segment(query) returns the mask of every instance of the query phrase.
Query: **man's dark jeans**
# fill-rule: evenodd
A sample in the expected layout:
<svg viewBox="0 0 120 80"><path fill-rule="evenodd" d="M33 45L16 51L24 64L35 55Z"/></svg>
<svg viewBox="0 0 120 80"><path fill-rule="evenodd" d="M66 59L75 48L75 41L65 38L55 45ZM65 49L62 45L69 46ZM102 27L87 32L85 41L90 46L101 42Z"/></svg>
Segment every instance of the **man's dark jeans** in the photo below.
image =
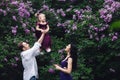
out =
<svg viewBox="0 0 120 80"><path fill-rule="evenodd" d="M35 76L34 76L29 79L31 80L37 80Z"/></svg>

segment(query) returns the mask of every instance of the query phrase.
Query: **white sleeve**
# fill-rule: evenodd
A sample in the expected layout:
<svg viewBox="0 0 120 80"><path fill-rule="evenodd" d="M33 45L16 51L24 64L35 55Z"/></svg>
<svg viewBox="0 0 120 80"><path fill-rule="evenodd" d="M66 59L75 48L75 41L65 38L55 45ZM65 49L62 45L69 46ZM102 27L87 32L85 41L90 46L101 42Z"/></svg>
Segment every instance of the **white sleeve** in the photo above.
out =
<svg viewBox="0 0 120 80"><path fill-rule="evenodd" d="M35 42L33 47L31 48L34 52L40 48L41 46L42 45L38 42Z"/></svg>
<svg viewBox="0 0 120 80"><path fill-rule="evenodd" d="M40 51L40 50L39 48L36 52L35 50L34 56L43 55L44 53Z"/></svg>
<svg viewBox="0 0 120 80"><path fill-rule="evenodd" d="M30 49L33 51L32 54L33 56L37 50L38 51L41 46L42 45L38 42L35 42L34 46Z"/></svg>

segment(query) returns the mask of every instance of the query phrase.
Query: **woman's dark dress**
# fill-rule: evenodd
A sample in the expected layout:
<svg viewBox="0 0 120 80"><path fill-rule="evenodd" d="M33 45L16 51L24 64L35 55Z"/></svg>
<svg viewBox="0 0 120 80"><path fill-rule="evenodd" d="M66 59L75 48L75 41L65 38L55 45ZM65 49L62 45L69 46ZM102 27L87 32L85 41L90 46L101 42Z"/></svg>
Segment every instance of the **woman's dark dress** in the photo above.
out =
<svg viewBox="0 0 120 80"><path fill-rule="evenodd" d="M42 48L45 49L52 47L51 46L51 38L49 34L47 33L46 33L43 40L42 44ZM38 26L39 24L39 28L44 30L48 28L47 27L48 22L47 24L43 24L37 23ZM40 37L42 33L41 32L41 31L36 30L35 34L37 39L37 41Z"/></svg>
<svg viewBox="0 0 120 80"><path fill-rule="evenodd" d="M61 71L60 74L60 80L73 80L70 74L65 73ZM61 66L62 68L66 67L67 69L68 61L67 63L68 59L67 57L67 59L61 62Z"/></svg>

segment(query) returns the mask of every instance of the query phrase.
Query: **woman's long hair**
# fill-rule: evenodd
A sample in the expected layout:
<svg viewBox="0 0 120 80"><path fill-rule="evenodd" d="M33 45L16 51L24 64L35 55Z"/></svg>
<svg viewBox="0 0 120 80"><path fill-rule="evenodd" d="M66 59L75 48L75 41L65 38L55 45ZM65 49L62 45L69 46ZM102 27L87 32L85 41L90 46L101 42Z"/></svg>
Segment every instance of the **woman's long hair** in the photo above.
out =
<svg viewBox="0 0 120 80"><path fill-rule="evenodd" d="M73 60L72 64L72 68L74 71L77 67L77 49L75 45L73 44L71 44L70 53L71 56L70 56Z"/></svg>

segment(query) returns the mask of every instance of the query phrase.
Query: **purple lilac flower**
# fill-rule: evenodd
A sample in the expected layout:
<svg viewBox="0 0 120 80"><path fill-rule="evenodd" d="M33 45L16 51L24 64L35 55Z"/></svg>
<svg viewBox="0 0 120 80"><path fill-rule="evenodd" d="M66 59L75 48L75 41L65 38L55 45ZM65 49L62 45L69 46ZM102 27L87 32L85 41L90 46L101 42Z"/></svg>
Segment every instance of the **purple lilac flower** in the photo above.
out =
<svg viewBox="0 0 120 80"><path fill-rule="evenodd" d="M91 33L91 31L92 30L88 29L88 33Z"/></svg>
<svg viewBox="0 0 120 80"><path fill-rule="evenodd" d="M19 5L20 7L25 8L25 4L23 3L19 3Z"/></svg>
<svg viewBox="0 0 120 80"><path fill-rule="evenodd" d="M106 3L110 3L109 4L113 3L114 0L104 0L106 5Z"/></svg>
<svg viewBox="0 0 120 80"><path fill-rule="evenodd" d="M89 25L89 26L91 29L95 27L93 25Z"/></svg>
<svg viewBox="0 0 120 80"><path fill-rule="evenodd" d="M76 20L76 15L73 15L73 18L71 19Z"/></svg>
<svg viewBox="0 0 120 80"><path fill-rule="evenodd" d="M61 27L61 23L57 23L58 28L60 25Z"/></svg>
<svg viewBox="0 0 120 80"><path fill-rule="evenodd" d="M15 60L18 61L19 61L19 58L18 57L14 57Z"/></svg>
<svg viewBox="0 0 120 80"><path fill-rule="evenodd" d="M10 64L14 67L17 67L17 64L13 63Z"/></svg>
<svg viewBox="0 0 120 80"><path fill-rule="evenodd" d="M22 27L25 29L26 28L26 24L24 23L22 23Z"/></svg>
<svg viewBox="0 0 120 80"><path fill-rule="evenodd" d="M112 38L112 41L116 41L114 40L118 39L118 37L114 35Z"/></svg>
<svg viewBox="0 0 120 80"><path fill-rule="evenodd" d="M92 39L93 37L93 35L91 33L89 38Z"/></svg>
<svg viewBox="0 0 120 80"><path fill-rule="evenodd" d="M18 1L12 1L11 4L17 6L18 5Z"/></svg>
<svg viewBox="0 0 120 80"><path fill-rule="evenodd" d="M68 12L72 10L72 8L69 8L65 11Z"/></svg>
<svg viewBox="0 0 120 80"><path fill-rule="evenodd" d="M57 13L60 14L61 14L61 16L65 17L66 15L64 11L62 10L64 9L57 9Z"/></svg>
<svg viewBox="0 0 120 80"><path fill-rule="evenodd" d="M92 8L88 6L86 6L87 11L92 11Z"/></svg>
<svg viewBox="0 0 120 80"><path fill-rule="evenodd" d="M72 2L76 2L78 0L69 0Z"/></svg>
<svg viewBox="0 0 120 80"><path fill-rule="evenodd" d="M70 31L71 30L65 30L65 33L66 31L69 35Z"/></svg>
<svg viewBox="0 0 120 80"><path fill-rule="evenodd" d="M100 10L100 18L102 18L106 23L110 22L112 18L112 14L120 8L120 2L119 2L112 0L105 0L104 4L104 8Z"/></svg>
<svg viewBox="0 0 120 80"><path fill-rule="evenodd" d="M30 15L30 13L28 12L24 3L20 3L19 5L18 12L19 16L24 17L29 17Z"/></svg>
<svg viewBox="0 0 120 80"><path fill-rule="evenodd" d="M101 16L102 15L103 15L107 13L108 11L106 9L102 9L99 11Z"/></svg>
<svg viewBox="0 0 120 80"><path fill-rule="evenodd" d="M46 5L44 5L42 6L44 10L49 10L49 7Z"/></svg>
<svg viewBox="0 0 120 80"><path fill-rule="evenodd" d="M98 30L100 31L104 31L104 28L102 27Z"/></svg>
<svg viewBox="0 0 120 80"><path fill-rule="evenodd" d="M80 14L80 11L78 10L73 11L78 15Z"/></svg>
<svg viewBox="0 0 120 80"><path fill-rule="evenodd" d="M105 37L104 33L101 37L101 39Z"/></svg>
<svg viewBox="0 0 120 80"><path fill-rule="evenodd" d="M115 35L118 36L118 33L116 31Z"/></svg>
<svg viewBox="0 0 120 80"><path fill-rule="evenodd" d="M33 37L36 37L35 33L33 33Z"/></svg>
<svg viewBox="0 0 120 80"><path fill-rule="evenodd" d="M64 23L62 23L61 26L64 27L67 25Z"/></svg>
<svg viewBox="0 0 120 80"><path fill-rule="evenodd" d="M120 7L120 2L115 2L115 6L118 10Z"/></svg>
<svg viewBox="0 0 120 80"><path fill-rule="evenodd" d="M55 13L54 9L50 9L49 11Z"/></svg>
<svg viewBox="0 0 120 80"><path fill-rule="evenodd" d="M6 58L4 58L4 61L7 62L9 60Z"/></svg>
<svg viewBox="0 0 120 80"><path fill-rule="evenodd" d="M95 29L93 30L98 31L98 28L96 27L93 28Z"/></svg>
<svg viewBox="0 0 120 80"><path fill-rule="evenodd" d="M108 69L111 71L109 72L117 72L112 68Z"/></svg>
<svg viewBox="0 0 120 80"><path fill-rule="evenodd" d="M60 25L64 27L69 25L70 24L70 20L66 20L65 22Z"/></svg>
<svg viewBox="0 0 120 80"><path fill-rule="evenodd" d="M4 9L3 12L4 16L8 15L7 14L7 13Z"/></svg>
<svg viewBox="0 0 120 80"><path fill-rule="evenodd" d="M16 27L12 27L12 32L15 36L16 35L18 26L14 26Z"/></svg>
<svg viewBox="0 0 120 80"><path fill-rule="evenodd" d="M77 26L78 25L74 24L73 23L72 30L77 30Z"/></svg>
<svg viewBox="0 0 120 80"><path fill-rule="evenodd" d="M94 38L98 41L99 41L99 38L98 37Z"/></svg>
<svg viewBox="0 0 120 80"><path fill-rule="evenodd" d="M59 14L60 13L60 9L57 9L57 13Z"/></svg>
<svg viewBox="0 0 120 80"><path fill-rule="evenodd" d="M4 12L3 11L3 9L0 9L0 13Z"/></svg>
<svg viewBox="0 0 120 80"><path fill-rule="evenodd" d="M99 33L94 33L95 36L99 35L97 34Z"/></svg>
<svg viewBox="0 0 120 80"><path fill-rule="evenodd" d="M104 21L106 22L110 22L112 18L112 14L107 14L105 19L104 17Z"/></svg>
<svg viewBox="0 0 120 80"><path fill-rule="evenodd" d="M33 27L30 29L34 32L35 32L35 28Z"/></svg>
<svg viewBox="0 0 120 80"><path fill-rule="evenodd" d="M62 11L61 14L64 18L66 15L64 11Z"/></svg>
<svg viewBox="0 0 120 80"><path fill-rule="evenodd" d="M29 29L25 29L25 33L28 34L30 33L30 30Z"/></svg>
<svg viewBox="0 0 120 80"><path fill-rule="evenodd" d="M17 21L16 16L12 16L13 20Z"/></svg>
<svg viewBox="0 0 120 80"><path fill-rule="evenodd" d="M67 0L59 0L57 1L61 1L65 2Z"/></svg>
<svg viewBox="0 0 120 80"><path fill-rule="evenodd" d="M81 14L79 15L78 16L78 20L82 20L83 19L83 15Z"/></svg>
<svg viewBox="0 0 120 80"><path fill-rule="evenodd" d="M56 73L55 72L53 68L49 68L48 72L54 74L52 73Z"/></svg>
<svg viewBox="0 0 120 80"><path fill-rule="evenodd" d="M8 6L7 9L8 13L10 10L10 8Z"/></svg>

